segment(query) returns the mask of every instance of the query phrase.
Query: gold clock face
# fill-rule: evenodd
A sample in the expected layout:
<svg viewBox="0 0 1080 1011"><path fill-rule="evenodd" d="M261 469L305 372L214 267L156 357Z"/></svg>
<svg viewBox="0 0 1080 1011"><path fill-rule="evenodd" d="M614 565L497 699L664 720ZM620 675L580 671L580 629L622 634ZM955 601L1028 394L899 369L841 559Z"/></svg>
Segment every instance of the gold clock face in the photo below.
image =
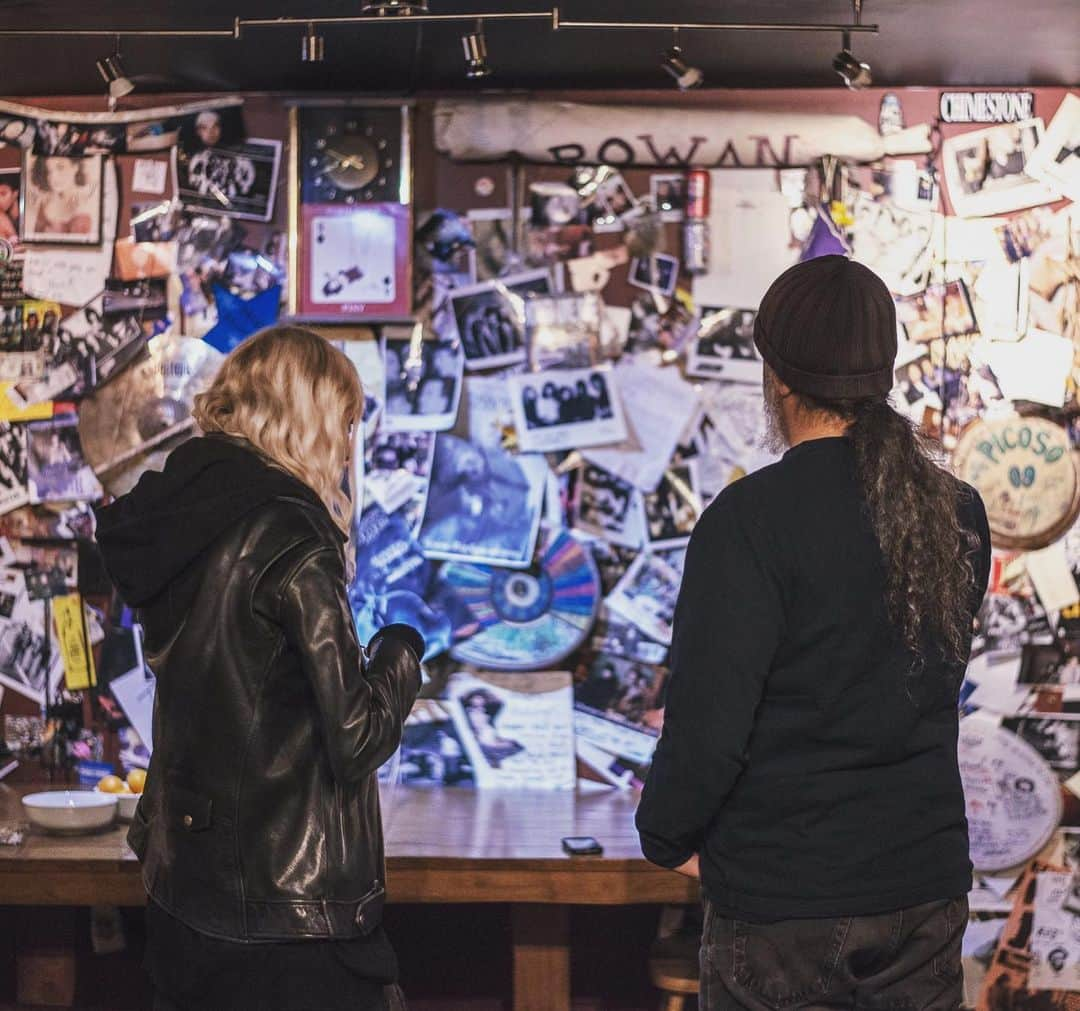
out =
<svg viewBox="0 0 1080 1011"><path fill-rule="evenodd" d="M364 136L342 136L321 138L317 145L320 151L322 175L338 189L350 192L362 189L373 181L380 172L380 157L374 142Z"/></svg>

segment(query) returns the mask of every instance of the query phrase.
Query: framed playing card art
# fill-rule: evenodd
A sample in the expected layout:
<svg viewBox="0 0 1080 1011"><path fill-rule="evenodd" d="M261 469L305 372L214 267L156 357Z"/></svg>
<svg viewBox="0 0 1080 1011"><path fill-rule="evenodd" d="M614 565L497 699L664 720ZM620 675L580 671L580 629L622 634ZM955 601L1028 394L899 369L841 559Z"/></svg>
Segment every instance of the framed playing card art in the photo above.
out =
<svg viewBox="0 0 1080 1011"><path fill-rule="evenodd" d="M289 314L294 319L315 322L408 320L411 310L412 191L410 149L410 109L404 105L341 104L299 105L291 109L290 256Z"/></svg>

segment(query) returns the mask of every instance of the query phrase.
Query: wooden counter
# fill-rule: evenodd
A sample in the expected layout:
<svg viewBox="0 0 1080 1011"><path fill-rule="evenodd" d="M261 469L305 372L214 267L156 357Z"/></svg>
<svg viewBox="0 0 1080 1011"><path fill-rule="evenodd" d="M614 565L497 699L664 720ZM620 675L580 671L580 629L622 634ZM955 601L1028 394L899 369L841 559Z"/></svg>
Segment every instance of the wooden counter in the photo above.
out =
<svg viewBox="0 0 1080 1011"><path fill-rule="evenodd" d="M519 1011L569 1011L569 905L597 905L697 902L697 884L648 864L641 854L632 818L638 795L609 790L568 792L480 791L458 788L424 789L402 787L384 793L389 901L401 903L506 903L512 906L515 1007ZM0 905L141 905L145 900L137 864L124 840L124 827L93 836L62 838L30 832L20 847L0 846ZM569 858L561 850L561 838L573 835L593 835L604 848L603 856ZM0 786L0 825L23 820L19 795L31 791Z"/></svg>

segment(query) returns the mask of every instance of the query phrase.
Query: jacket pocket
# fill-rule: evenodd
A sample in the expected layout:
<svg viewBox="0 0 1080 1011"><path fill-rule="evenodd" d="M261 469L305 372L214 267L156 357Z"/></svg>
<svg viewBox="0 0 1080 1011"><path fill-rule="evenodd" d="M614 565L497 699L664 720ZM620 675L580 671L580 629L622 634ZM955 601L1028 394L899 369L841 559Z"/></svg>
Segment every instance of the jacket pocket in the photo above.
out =
<svg viewBox="0 0 1080 1011"><path fill-rule="evenodd" d="M194 900L199 892L208 889L216 893L238 894L239 888L234 826L209 796L189 787L169 782L164 789L164 817L169 844L168 849L171 865L166 869L175 887L182 892L188 884L193 886L190 897Z"/></svg>

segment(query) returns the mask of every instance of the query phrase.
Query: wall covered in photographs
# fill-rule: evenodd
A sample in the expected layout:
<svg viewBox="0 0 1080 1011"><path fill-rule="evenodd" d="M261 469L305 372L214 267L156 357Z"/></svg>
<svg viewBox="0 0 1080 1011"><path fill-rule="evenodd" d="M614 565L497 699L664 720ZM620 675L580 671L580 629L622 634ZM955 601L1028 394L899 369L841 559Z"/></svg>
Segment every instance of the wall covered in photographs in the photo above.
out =
<svg viewBox="0 0 1080 1011"><path fill-rule="evenodd" d="M1048 932L1073 930L1056 903L1065 871L1080 867L1080 469L1080 210L1080 96L1035 88L1028 118L1006 123L941 123L935 90L634 94L632 138L561 137L559 121L543 135L556 151L586 150L589 164L529 163L513 174L490 133L484 163L455 161L435 144L462 145L452 119L469 104L423 102L402 112L341 108L302 116L298 134L281 99L211 97L182 105L137 95L117 122L79 119L89 100L41 102L36 116L0 103L0 323L0 697L5 746L20 756L38 756L47 727L41 715L79 691L53 630L54 599L79 594L97 663L82 721L64 731L71 757L146 764L146 694L136 644L93 555L88 503L122 490L191 432L190 397L238 342L313 300L289 297L290 246L303 231L305 285L334 306L317 329L349 354L365 384L364 473L357 476L356 579L348 591L361 640L393 620L415 624L428 642L425 691L405 730L401 778L426 785L569 789L581 776L618 791L640 787L663 723L668 652L684 554L696 520L726 485L774 461L763 445L762 365L752 342L756 308L768 282L794 261L830 253L853 256L880 273L896 297L900 344L893 401L985 495L995 540L995 567L963 693L961 750L978 883L971 897L989 988L1007 989L1021 1008L1028 983L1055 995L1077 977L1072 944L1031 946L1021 971L1004 918L1022 907ZM412 204L394 204L403 187L355 178L351 166L312 152L301 193L288 192L294 143L364 145L380 126L412 163ZM712 125L705 148L672 132L672 106ZM821 115L820 126L794 146L784 129L785 113ZM733 109L759 114L758 138L726 133ZM408 218L412 248L379 245L380 227L396 238ZM413 312L400 315L401 278L409 278ZM395 306L385 323L362 297ZM835 163L829 149L876 160ZM192 380L169 379L181 360ZM124 438L105 447L103 425Z"/></svg>

